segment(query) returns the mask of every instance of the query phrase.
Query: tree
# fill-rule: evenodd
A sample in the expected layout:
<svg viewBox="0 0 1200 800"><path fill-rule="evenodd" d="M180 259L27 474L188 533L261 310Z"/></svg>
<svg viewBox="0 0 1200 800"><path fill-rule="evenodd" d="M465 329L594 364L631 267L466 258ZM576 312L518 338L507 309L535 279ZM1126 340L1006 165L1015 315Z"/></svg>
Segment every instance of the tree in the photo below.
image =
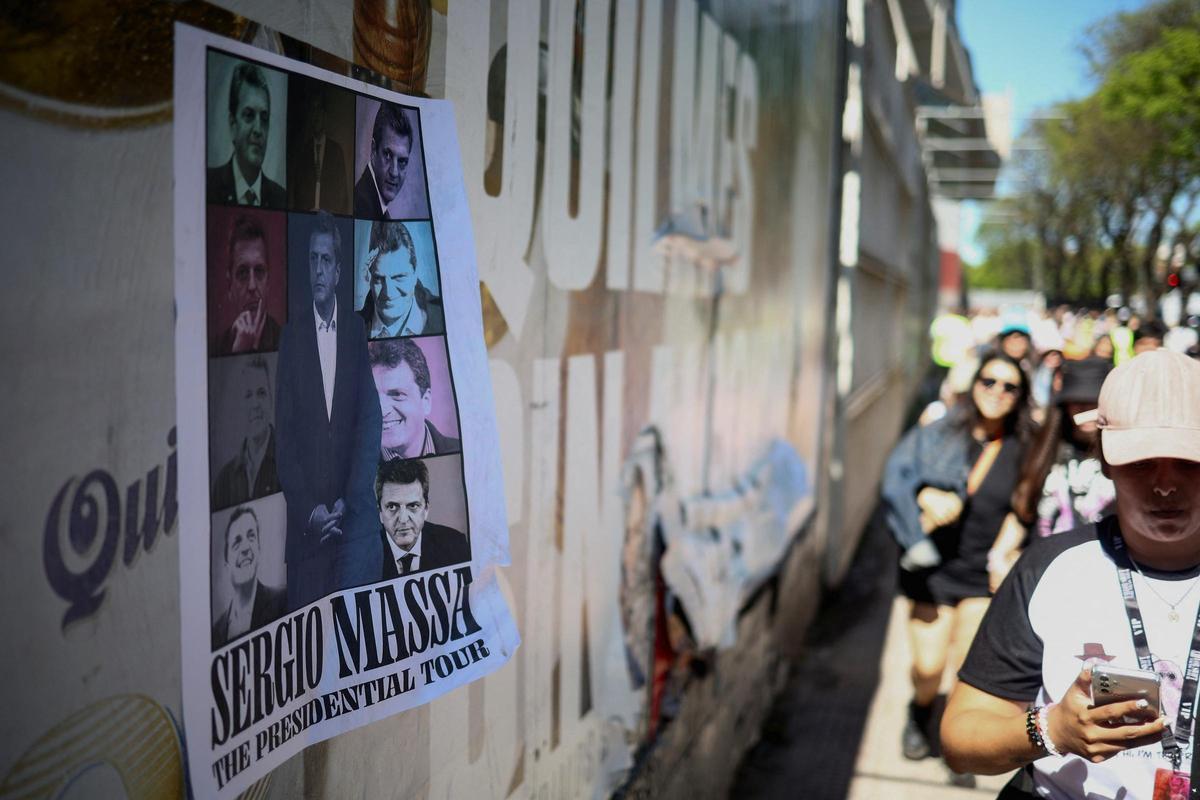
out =
<svg viewBox="0 0 1200 800"><path fill-rule="evenodd" d="M1200 9L1195 9L1183 27L1162 27L1157 37L1140 49L1122 54L1111 67L1097 93L1106 116L1117 124L1136 124L1142 131L1139 160L1148 178L1140 203L1147 225L1139 263L1141 280L1153 306L1159 294L1159 283L1154 277L1154 265L1160 245L1168 240L1171 228L1186 228L1200 188ZM1198 4L1170 3L1172 12L1178 6ZM1186 209L1184 217L1177 216L1180 209Z"/></svg>
<svg viewBox="0 0 1200 800"><path fill-rule="evenodd" d="M1200 229L1196 211L1200 208L1200 0L1163 0L1138 11L1114 15L1092 29L1084 48L1099 81L1096 90L1086 97L1056 105L1054 118L1040 123L1028 134L1043 141L1044 150L1015 164L1020 187L1016 196L1005 202L1009 230L988 240L997 248L994 264L991 252L985 265L996 275L1011 275L1003 265L1016 254L1034 259L1034 286L1039 266L1044 278L1039 287L1054 297L1101 298L1118 286L1127 298L1139 290L1147 297L1152 314L1161 288L1155 274L1160 245L1184 245L1193 258Z"/></svg>

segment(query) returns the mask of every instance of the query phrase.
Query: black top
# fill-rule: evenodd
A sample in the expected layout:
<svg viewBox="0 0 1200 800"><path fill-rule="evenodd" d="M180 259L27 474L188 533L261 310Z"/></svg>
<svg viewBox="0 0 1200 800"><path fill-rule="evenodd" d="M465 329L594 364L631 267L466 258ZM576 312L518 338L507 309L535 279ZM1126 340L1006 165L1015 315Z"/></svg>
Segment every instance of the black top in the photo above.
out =
<svg viewBox="0 0 1200 800"><path fill-rule="evenodd" d="M1138 663L1114 557L1113 534L1119 523L1114 516L1097 523L1049 537L1036 537L1021 556L991 602L960 671L958 679L993 696L1029 705L1060 701L1086 664L1137 669ZM1173 572L1144 567L1132 577L1155 668L1162 682L1162 711L1173 723L1178 714L1192 627L1200 600L1196 592L1180 601L1176 621L1170 618L1171 607L1159 595L1178 598L1186 592L1186 583L1200 574L1200 565ZM1156 770L1171 768L1160 742L1122 752L1097 765L1075 756L1041 758L1024 769L1045 797L1152 797ZM1191 741L1184 745L1184 765L1191 764Z"/></svg>
<svg viewBox="0 0 1200 800"><path fill-rule="evenodd" d="M1009 436L1002 440L1001 447L991 467L974 494L967 498L958 524L936 530L930 536L942 556L942 564L927 578L930 588L936 597L985 597L989 595L987 568L987 556L1006 516L1011 511L1011 496L1019 476L1023 448L1015 437ZM978 460L982 447L974 442L969 453L972 465Z"/></svg>

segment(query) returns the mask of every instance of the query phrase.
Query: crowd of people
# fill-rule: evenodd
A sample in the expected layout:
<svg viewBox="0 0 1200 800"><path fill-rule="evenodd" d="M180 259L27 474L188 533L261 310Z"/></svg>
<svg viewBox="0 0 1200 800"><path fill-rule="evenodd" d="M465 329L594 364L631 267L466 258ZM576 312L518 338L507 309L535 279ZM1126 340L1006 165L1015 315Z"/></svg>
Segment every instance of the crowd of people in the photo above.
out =
<svg viewBox="0 0 1200 800"><path fill-rule="evenodd" d="M1001 797L1172 797L1191 773L1191 713L1200 673L1200 594L1191 591L1200 579L1200 319L1178 315L1173 326L1119 308L1100 312L1059 307L1039 314L1019 308L939 315L931 328L936 394L894 449L886 464L881 491L887 524L900 547L900 590L911 601L908 624L913 692L900 747L910 760L943 752L956 784L973 785L972 773L998 773L1022 767ZM1095 665L1142 669L1158 676L1161 702L1093 704L1090 669ZM937 733L933 710L947 670L958 678Z"/></svg>

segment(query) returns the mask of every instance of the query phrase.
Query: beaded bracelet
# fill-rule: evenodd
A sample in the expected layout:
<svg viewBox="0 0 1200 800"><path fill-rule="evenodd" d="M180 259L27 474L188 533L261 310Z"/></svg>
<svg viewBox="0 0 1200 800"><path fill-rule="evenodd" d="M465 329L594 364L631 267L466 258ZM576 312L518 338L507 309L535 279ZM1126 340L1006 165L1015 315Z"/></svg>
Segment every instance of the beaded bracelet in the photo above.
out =
<svg viewBox="0 0 1200 800"><path fill-rule="evenodd" d="M1049 722L1048 717L1050 710L1054 704L1052 703L1038 709L1036 722L1039 734L1044 748L1049 755L1054 756L1062 756L1062 752L1056 746L1049 735L1048 726Z"/></svg>
<svg viewBox="0 0 1200 800"><path fill-rule="evenodd" d="M1026 729L1029 740L1038 750L1045 751L1046 745L1041 731L1037 723L1043 707L1037 706L1031 706L1026 713Z"/></svg>

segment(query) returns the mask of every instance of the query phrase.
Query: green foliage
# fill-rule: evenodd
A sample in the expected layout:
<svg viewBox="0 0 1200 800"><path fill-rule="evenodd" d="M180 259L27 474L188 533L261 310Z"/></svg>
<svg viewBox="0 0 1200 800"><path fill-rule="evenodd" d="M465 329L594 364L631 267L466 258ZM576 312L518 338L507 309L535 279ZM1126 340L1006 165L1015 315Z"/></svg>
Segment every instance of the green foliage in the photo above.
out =
<svg viewBox="0 0 1200 800"><path fill-rule="evenodd" d="M1126 56L1150 49L1159 41L1163 31L1194 27L1196 18L1200 11L1200 0L1160 0L1135 11L1117 13L1101 21L1091 28L1089 35L1082 48L1097 76L1103 78L1111 72L1112 66Z"/></svg>
<svg viewBox="0 0 1200 800"><path fill-rule="evenodd" d="M1016 239L1007 239L989 243L986 257L982 263L977 265L967 265L967 284L970 288L987 289L1031 289L1031 266L1033 262L1035 245L1030 240Z"/></svg>
<svg viewBox="0 0 1200 800"><path fill-rule="evenodd" d="M1156 44L1144 50L1127 55L1120 60L1100 88L1099 95L1105 110L1116 120L1133 120L1150 124L1162 133L1161 144L1166 150L1159 156L1195 161L1200 147L1200 25L1194 28L1177 28L1165 30Z"/></svg>
<svg viewBox="0 0 1200 800"><path fill-rule="evenodd" d="M1139 290L1154 304L1159 292L1155 259L1160 245L1184 244L1194 261L1200 231L1195 212L1200 204L1200 0L1161 0L1137 11L1113 15L1091 30L1085 49L1099 81L1093 94L1055 106L1061 117L1038 123L1028 134L1043 141L1045 150L1022 156L1014 165L1020 191L999 204L1001 224L991 233L980 230L989 255L969 279L976 284L1037 287L1056 299L1095 300L1117 290L1128 296Z"/></svg>

